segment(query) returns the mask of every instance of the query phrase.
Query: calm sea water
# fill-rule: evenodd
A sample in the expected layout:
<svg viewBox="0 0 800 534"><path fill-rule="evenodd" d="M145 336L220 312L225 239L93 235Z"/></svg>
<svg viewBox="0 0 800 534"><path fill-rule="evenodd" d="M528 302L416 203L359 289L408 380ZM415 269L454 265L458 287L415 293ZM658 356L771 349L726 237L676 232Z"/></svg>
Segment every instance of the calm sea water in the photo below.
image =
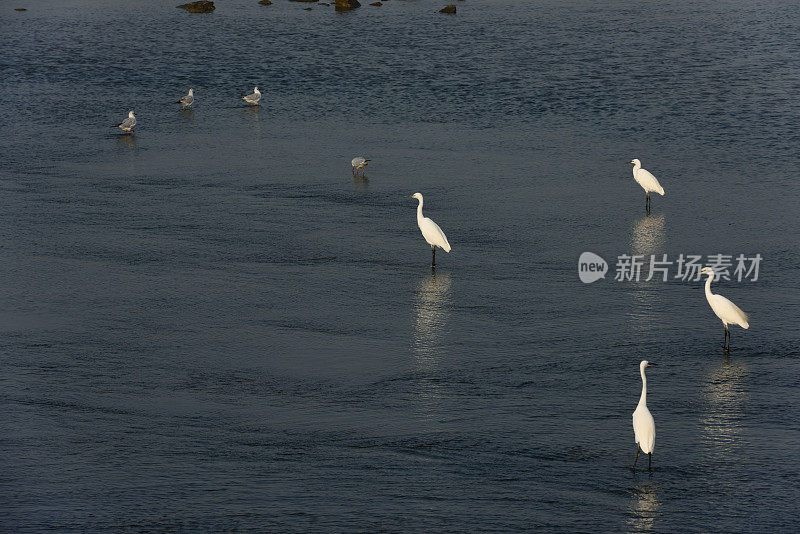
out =
<svg viewBox="0 0 800 534"><path fill-rule="evenodd" d="M796 532L800 474L798 222L800 14L790 1L638 2L467 0L454 17L435 13L445 2L392 0L345 14L291 2L220 1L213 15L189 15L168 2L18 1L0 8L0 486L0 529L8 531L509 531ZM704 299L701 282L614 282L614 265L619 254L762 254L758 281L720 281L713 286L751 314L751 329L733 328L731 356L721 353L722 329ZM641 389L637 363L644 358L661 364L649 372L648 404L658 427L652 474L630 472L635 450L630 419ZM453 247L432 274L429 250L416 228L415 191L425 194L425 212L442 226ZM650 218L627 162L635 156L660 178L668 194L654 199ZM595 251L611 263L608 278L587 286L578 281L576 260L582 251ZM365 180L353 180L348 161L357 154L372 158ZM243 107L237 97L257 84L265 95L260 109ZM111 129L132 108L140 120L133 137ZM194 87L196 108L182 113L174 101Z"/></svg>

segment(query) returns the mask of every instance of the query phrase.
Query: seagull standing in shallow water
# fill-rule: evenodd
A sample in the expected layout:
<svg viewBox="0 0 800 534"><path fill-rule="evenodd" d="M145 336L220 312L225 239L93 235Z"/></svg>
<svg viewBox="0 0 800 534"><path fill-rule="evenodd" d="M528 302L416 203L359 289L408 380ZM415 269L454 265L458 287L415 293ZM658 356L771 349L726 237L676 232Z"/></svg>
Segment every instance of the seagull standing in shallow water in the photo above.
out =
<svg viewBox="0 0 800 534"><path fill-rule="evenodd" d="M435 268L435 250L437 246L449 253L451 248L446 236L439 226L431 219L423 216L422 212L423 202L423 195L418 192L410 197L418 199L417 217L418 225L425 240L431 246L432 252L432 261L431 268Z"/></svg>
<svg viewBox="0 0 800 534"><path fill-rule="evenodd" d="M650 192L654 192L664 196L665 193L663 188L653 174L641 167L641 163L639 159L633 159L628 163L635 164L632 171L635 181L646 191L646 209L647 213L650 213L651 203Z"/></svg>
<svg viewBox="0 0 800 534"><path fill-rule="evenodd" d="M258 106L261 98L261 94L257 86L254 88L254 92L248 95L242 96L242 99L248 103L248 104Z"/></svg>
<svg viewBox="0 0 800 534"><path fill-rule="evenodd" d="M194 101L193 90L194 89L190 88L188 94L180 99L177 103L181 104L181 108L184 109L188 108L192 106Z"/></svg>
<svg viewBox="0 0 800 534"><path fill-rule="evenodd" d="M133 129L136 124L136 119L132 110L128 113L128 117L118 124L113 127L120 128L123 132L128 133L133 133Z"/></svg>
<svg viewBox="0 0 800 534"><path fill-rule="evenodd" d="M363 176L365 172L365 168L371 160L359 156L354 158L351 162L353 170L353 173L356 177L358 174L358 170L361 169Z"/></svg>

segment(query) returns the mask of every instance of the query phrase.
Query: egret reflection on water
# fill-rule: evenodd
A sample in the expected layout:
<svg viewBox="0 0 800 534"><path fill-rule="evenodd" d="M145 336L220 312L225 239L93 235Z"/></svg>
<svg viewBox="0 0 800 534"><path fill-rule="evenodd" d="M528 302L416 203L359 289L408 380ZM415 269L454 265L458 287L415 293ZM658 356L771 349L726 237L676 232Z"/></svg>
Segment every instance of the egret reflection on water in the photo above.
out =
<svg viewBox="0 0 800 534"><path fill-rule="evenodd" d="M660 514L659 511L661 503L659 497L659 488L652 480L645 483L637 483L632 490L632 501L628 511L628 532L646 532L653 531L656 521Z"/></svg>
<svg viewBox="0 0 800 534"><path fill-rule="evenodd" d="M449 291L451 280L449 273L438 273L434 272L423 277L418 286L414 304L415 319L414 330L414 350L419 368L429 368L435 366L436 354L441 345L441 340L449 313Z"/></svg>
<svg viewBox="0 0 800 534"><path fill-rule="evenodd" d="M701 440L710 459L728 462L737 459L737 452L747 444L742 435L744 414L749 400L748 383L749 371L745 363L726 358L715 370L706 377L702 387L704 406L700 419L701 429Z"/></svg>
<svg viewBox="0 0 800 534"><path fill-rule="evenodd" d="M449 306L450 299L449 292L451 281L449 274L433 272L423 277L418 285L414 300L414 309L413 348L416 371L420 378L418 391L415 393L426 416L430 415L434 406L441 399L440 386L435 379L439 369L438 361L443 345L443 340L450 311Z"/></svg>
<svg viewBox="0 0 800 534"><path fill-rule="evenodd" d="M640 255L647 256L663 252L665 243L665 215L662 213L655 217L649 215L637 220L634 224L631 235L631 243L632 255Z"/></svg>

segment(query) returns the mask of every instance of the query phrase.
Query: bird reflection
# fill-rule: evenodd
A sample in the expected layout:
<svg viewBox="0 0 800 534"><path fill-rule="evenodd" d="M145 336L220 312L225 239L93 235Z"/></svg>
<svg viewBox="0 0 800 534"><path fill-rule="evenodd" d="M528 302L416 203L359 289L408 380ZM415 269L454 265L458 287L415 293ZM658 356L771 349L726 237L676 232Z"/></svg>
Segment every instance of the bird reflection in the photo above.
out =
<svg viewBox="0 0 800 534"><path fill-rule="evenodd" d="M742 429L742 419L749 397L747 389L749 370L743 362L726 359L707 377L703 387L705 407L700 420L702 427L702 441L712 459L729 461L738 459L739 452L743 444Z"/></svg>
<svg viewBox="0 0 800 534"><path fill-rule="evenodd" d="M179 111L179 115L182 121L189 123L193 121L194 115L194 108L184 108Z"/></svg>
<svg viewBox="0 0 800 534"><path fill-rule="evenodd" d="M421 278L414 300L415 319L413 345L417 374L419 378L418 387L415 393L417 400L417 407L426 418L435 413L435 408L442 395L438 381L438 355L441 349L443 335L449 314L449 298L450 276L446 273L438 273L434 272Z"/></svg>
<svg viewBox="0 0 800 534"><path fill-rule="evenodd" d="M628 514L628 532L645 532L654 530L654 524L659 516L660 501L659 497L660 489L652 480L645 482L637 482L632 489L632 501L629 507Z"/></svg>
<svg viewBox="0 0 800 534"><path fill-rule="evenodd" d="M644 259L648 261L651 254L663 253L663 248L665 241L665 216L663 213L656 216L652 216L648 215L636 221L632 230L631 243L632 255L641 255L648 256Z"/></svg>
<svg viewBox="0 0 800 534"><path fill-rule="evenodd" d="M117 135L116 138L117 145L121 147L135 149L138 145L137 138L133 135Z"/></svg>
<svg viewBox="0 0 800 534"><path fill-rule="evenodd" d="M641 262L641 268L638 278L633 277L632 282L633 291L632 295L636 305L632 310L630 315L634 321L633 325L638 331L649 332L652 328L660 326L661 318L657 316L661 309L661 300L663 296L656 283L663 280L663 273L656 270L653 271L651 280L646 282L651 273L650 260L654 254L654 261L662 261L663 248L665 241L665 214L654 216L648 215L636 221L631 231L631 256L642 256L636 260Z"/></svg>
<svg viewBox="0 0 800 534"><path fill-rule="evenodd" d="M414 334L414 350L418 364L422 368L428 368L435 367L436 350L440 347L442 332L449 314L448 306L449 302L449 289L451 282L449 274L445 273L438 273L434 271L429 275L425 275L418 286L414 307L416 316Z"/></svg>

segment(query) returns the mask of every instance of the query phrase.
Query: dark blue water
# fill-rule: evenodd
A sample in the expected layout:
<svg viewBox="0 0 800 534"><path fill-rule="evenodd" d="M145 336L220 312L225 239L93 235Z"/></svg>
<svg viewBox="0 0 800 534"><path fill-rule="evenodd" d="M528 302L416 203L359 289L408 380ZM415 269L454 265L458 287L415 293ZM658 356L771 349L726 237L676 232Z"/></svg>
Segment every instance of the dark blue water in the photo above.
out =
<svg viewBox="0 0 800 534"><path fill-rule="evenodd" d="M637 2L467 0L454 17L435 13L445 2L391 0L345 14L292 2L219 1L212 15L190 15L167 2L17 1L0 8L0 516L4 531L509 531L795 531L800 487L798 215L800 20L796 6L783 2ZM750 313L750 330L733 327L731 355L721 353L722 327L705 302L701 281L614 282L617 255L758 254L764 257L758 281L719 281L712 287ZM648 404L658 427L652 474L630 472L635 449L630 419L640 393L638 362L644 358L661 364L648 374ZM416 228L415 191L425 194L425 213L441 225L453 248L431 273L429 250ZM650 218L627 162L635 156L659 177L667 195L655 197ZM576 260L582 251L595 251L611 263L608 279L587 286L578 281ZM348 161L357 154L372 158L365 180L353 180ZM260 109L243 107L238 97L257 84L265 95ZM113 128L133 108L139 119L134 136L122 136ZM174 101L194 87L196 109L180 113Z"/></svg>

